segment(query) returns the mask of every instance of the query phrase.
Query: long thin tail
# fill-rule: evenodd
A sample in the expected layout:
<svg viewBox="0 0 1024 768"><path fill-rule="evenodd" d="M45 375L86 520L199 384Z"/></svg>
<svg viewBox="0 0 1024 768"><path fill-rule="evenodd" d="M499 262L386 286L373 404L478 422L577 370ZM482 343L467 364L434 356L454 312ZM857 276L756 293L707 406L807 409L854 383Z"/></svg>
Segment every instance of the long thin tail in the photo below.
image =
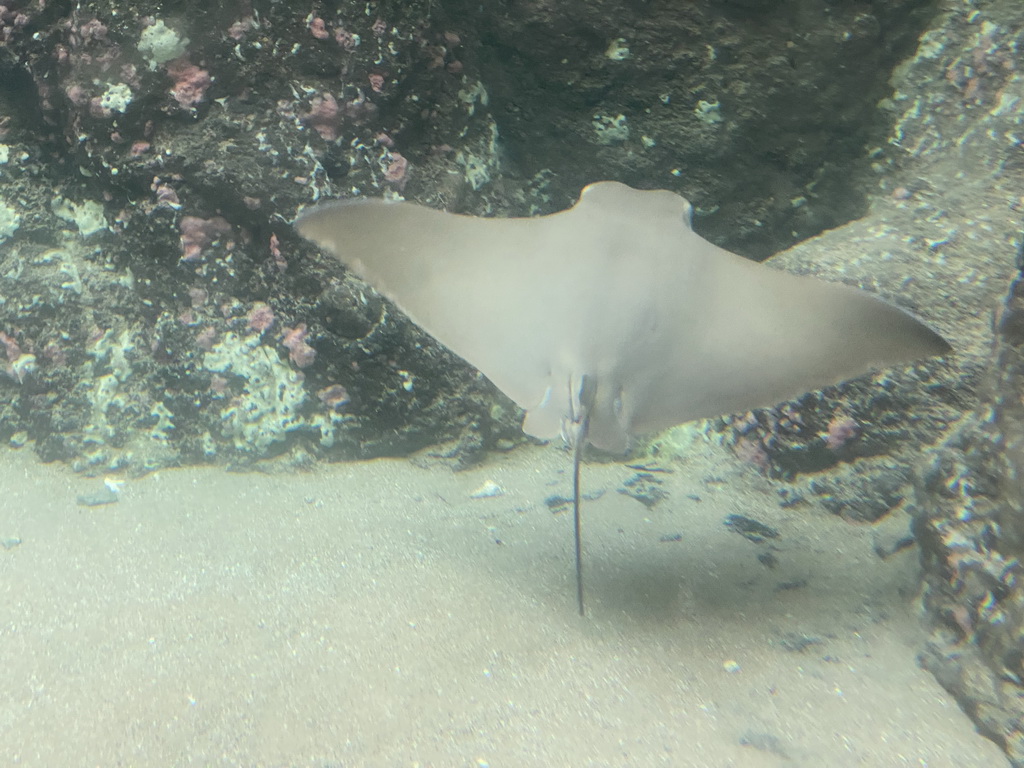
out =
<svg viewBox="0 0 1024 768"><path fill-rule="evenodd" d="M580 481L581 459L584 442L578 439L573 447L573 501L575 544L575 557L578 604L580 617L585 615L582 567L581 524L580 507ZM580 437L585 437L586 426L584 426L583 433Z"/></svg>
<svg viewBox="0 0 1024 768"><path fill-rule="evenodd" d="M582 454L587 441L589 419L596 393L596 382L592 376L584 374L577 380L569 379L569 398L570 412L567 417L563 417L562 430L563 438L573 450L573 502L577 593L579 612L581 616L585 615L582 570L581 518L580 509L581 498L580 487L580 478Z"/></svg>

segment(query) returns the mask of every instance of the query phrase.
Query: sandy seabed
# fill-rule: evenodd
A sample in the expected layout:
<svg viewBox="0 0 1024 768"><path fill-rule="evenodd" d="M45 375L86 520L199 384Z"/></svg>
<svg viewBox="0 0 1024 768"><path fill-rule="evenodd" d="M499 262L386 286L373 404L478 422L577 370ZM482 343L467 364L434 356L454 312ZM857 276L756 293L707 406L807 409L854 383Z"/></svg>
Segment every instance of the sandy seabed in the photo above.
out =
<svg viewBox="0 0 1024 768"><path fill-rule="evenodd" d="M299 474L242 474L207 468L166 470L123 483L117 503L82 507L75 498L102 490L103 482L39 463L26 450L0 452L0 752L4 766L438 766L681 766L917 766L966 768L1009 764L914 659L924 637L916 601L919 572L915 547L881 560L874 545L907 529L905 518L874 526L852 525L811 504L782 507L777 489L718 446L699 446L655 475L669 496L652 509L617 491L638 471L623 464L587 464L584 489L601 495L583 507L588 616L576 614L570 512L552 513L544 499L569 493L569 455L553 446L520 448L464 473L401 459L334 465ZM753 543L722 523L729 514L743 514L779 530L779 538ZM499 496L472 497L487 482L500 486Z"/></svg>

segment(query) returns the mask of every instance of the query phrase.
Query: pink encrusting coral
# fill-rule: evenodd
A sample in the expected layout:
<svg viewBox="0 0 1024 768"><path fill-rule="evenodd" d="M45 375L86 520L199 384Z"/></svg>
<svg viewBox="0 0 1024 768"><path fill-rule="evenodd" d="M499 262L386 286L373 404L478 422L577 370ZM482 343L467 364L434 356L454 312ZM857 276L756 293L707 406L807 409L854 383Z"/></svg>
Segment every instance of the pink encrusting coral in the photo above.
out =
<svg viewBox="0 0 1024 768"><path fill-rule="evenodd" d="M289 357L298 368L306 368L313 364L316 358L316 351L305 341L307 334L307 325L302 323L293 328L285 328L282 340L282 345L289 350Z"/></svg>
<svg viewBox="0 0 1024 768"><path fill-rule="evenodd" d="M195 337L196 346L208 352L212 349L217 338L217 329L213 326L205 326Z"/></svg>
<svg viewBox="0 0 1024 768"><path fill-rule="evenodd" d="M188 289L191 304L193 308L202 307L206 302L209 296L207 289L197 286L193 286Z"/></svg>
<svg viewBox="0 0 1024 768"><path fill-rule="evenodd" d="M2 365L2 370L10 377L22 385L28 376L37 370L36 357L32 354L24 353L16 340L4 332L0 332L0 343L4 347L7 363Z"/></svg>
<svg viewBox="0 0 1024 768"><path fill-rule="evenodd" d="M384 173L384 181L399 191L404 190L408 177L409 165L408 161L404 156L397 152L388 152L389 163Z"/></svg>
<svg viewBox="0 0 1024 768"><path fill-rule="evenodd" d="M255 21L251 17L247 17L235 22L227 29L227 36L236 41L240 41L244 40L248 32L256 26Z"/></svg>
<svg viewBox="0 0 1024 768"><path fill-rule="evenodd" d="M280 247L280 242L276 234L272 234L269 243L269 248L274 266L281 274L287 270L288 263Z"/></svg>
<svg viewBox="0 0 1024 768"><path fill-rule="evenodd" d="M164 182L158 177L154 177L150 187L154 194L156 202L156 207L162 207L169 208L173 210L179 210L181 206L180 200L174 188Z"/></svg>
<svg viewBox="0 0 1024 768"><path fill-rule="evenodd" d="M350 402L350 397L345 387L340 384L333 384L317 391L317 398L327 407L335 410L339 409Z"/></svg>
<svg viewBox="0 0 1024 768"><path fill-rule="evenodd" d="M825 435L825 446L832 451L838 450L852 440L860 435L861 425L852 417L843 413L836 413L828 425Z"/></svg>
<svg viewBox="0 0 1024 768"><path fill-rule="evenodd" d="M310 21L309 26L310 32L315 39L324 40L329 38L330 34L326 27L325 23L321 17L315 17Z"/></svg>
<svg viewBox="0 0 1024 768"><path fill-rule="evenodd" d="M767 474L771 466L771 460L768 452L759 436L755 434L741 436L733 445L733 451L739 459L755 466L760 472Z"/></svg>
<svg viewBox="0 0 1024 768"><path fill-rule="evenodd" d="M310 111L301 117L303 122L316 130L325 141L332 141L337 138L340 122L339 107L337 101L333 95L325 92L324 96L313 97L310 106Z"/></svg>
<svg viewBox="0 0 1024 768"><path fill-rule="evenodd" d="M171 94L180 106L189 109L194 108L205 100L207 90L213 81L208 71L201 68L191 63L185 56L170 62L166 66L167 74L174 79L174 84L171 89Z"/></svg>
<svg viewBox="0 0 1024 768"><path fill-rule="evenodd" d="M341 103L328 91L310 100L309 111L298 115L301 122L317 131L324 140L333 141L337 139L343 124L361 126L373 120L377 114L377 107L360 92L357 97Z"/></svg>
<svg viewBox="0 0 1024 768"><path fill-rule="evenodd" d="M337 27L334 33L335 40L341 48L348 52L352 52L359 46L359 37L341 27Z"/></svg>
<svg viewBox="0 0 1024 768"><path fill-rule="evenodd" d="M256 302L248 314L247 319L249 327L257 332L262 333L268 329L273 325L275 318L273 311L270 306L263 302Z"/></svg>
<svg viewBox="0 0 1024 768"><path fill-rule="evenodd" d="M6 5L0 5L0 42L7 43L13 38L14 34L27 26L31 16L22 11L11 9Z"/></svg>
<svg viewBox="0 0 1024 768"><path fill-rule="evenodd" d="M181 261L196 261L201 259L204 250L223 238L232 234L232 227L223 217L217 216L208 219L192 216L184 216L181 221L179 229L181 234L180 239L182 250Z"/></svg>
<svg viewBox="0 0 1024 768"><path fill-rule="evenodd" d="M4 346L5 355L8 361L15 361L22 353L20 346L14 338L1 331L0 332L0 345Z"/></svg>
<svg viewBox="0 0 1024 768"><path fill-rule="evenodd" d="M79 26L77 32L81 41L102 40L107 37L108 27L97 19L92 19Z"/></svg>

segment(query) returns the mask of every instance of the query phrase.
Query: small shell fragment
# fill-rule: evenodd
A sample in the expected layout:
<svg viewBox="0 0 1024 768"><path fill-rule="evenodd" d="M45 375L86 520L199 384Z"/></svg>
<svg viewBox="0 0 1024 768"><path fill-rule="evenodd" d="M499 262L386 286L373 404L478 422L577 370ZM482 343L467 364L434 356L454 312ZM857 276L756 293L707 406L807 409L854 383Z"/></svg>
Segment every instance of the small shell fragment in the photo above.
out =
<svg viewBox="0 0 1024 768"><path fill-rule="evenodd" d="M470 494L470 498L486 498L504 495L505 491L502 487L493 481L488 480L477 489Z"/></svg>

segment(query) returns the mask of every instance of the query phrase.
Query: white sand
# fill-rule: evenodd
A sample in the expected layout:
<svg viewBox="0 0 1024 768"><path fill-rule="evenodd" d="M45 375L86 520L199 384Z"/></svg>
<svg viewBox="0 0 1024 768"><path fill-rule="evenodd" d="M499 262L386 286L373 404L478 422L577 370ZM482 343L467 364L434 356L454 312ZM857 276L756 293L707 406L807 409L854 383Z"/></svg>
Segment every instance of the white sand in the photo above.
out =
<svg viewBox="0 0 1024 768"><path fill-rule="evenodd" d="M568 494L568 456L553 447L520 449L467 473L392 460L333 466L299 475L230 474L213 468L165 471L125 484L119 504L78 507L75 495L102 489L102 482L36 463L27 451L0 453L0 537L23 540L0 554L0 762L5 765L50 766L694 766L994 766L1008 764L914 659L923 637L915 604L918 553L913 548L883 562L872 551L872 528L854 526L811 506L782 509L771 485L717 448L706 446L664 478L671 496L652 511L616 491L635 471L617 464L585 466L585 489L605 494L584 507L588 617L576 615L569 514L552 514L543 503L548 494ZM755 557L766 550L722 526L729 513L743 513L779 529L775 569ZM469 494L490 479L507 490L501 497L472 499ZM821 640L799 652L782 641L805 636ZM780 583L800 580L807 586L780 590Z"/></svg>

